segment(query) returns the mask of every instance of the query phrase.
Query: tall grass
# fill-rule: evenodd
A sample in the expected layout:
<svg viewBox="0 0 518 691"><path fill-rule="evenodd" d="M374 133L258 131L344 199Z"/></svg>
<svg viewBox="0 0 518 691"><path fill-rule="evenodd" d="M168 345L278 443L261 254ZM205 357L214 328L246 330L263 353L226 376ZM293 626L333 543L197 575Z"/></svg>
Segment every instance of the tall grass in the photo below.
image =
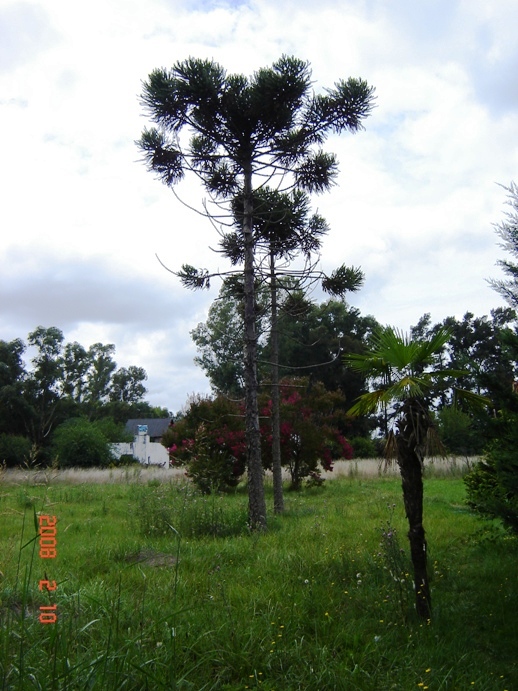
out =
<svg viewBox="0 0 518 691"><path fill-rule="evenodd" d="M416 689L479 689L500 691L518 688L516 653L518 638L516 572L517 543L495 524L483 522L466 509L462 481L453 475L428 478L425 483L425 520L431 556L434 619L428 624L419 622L414 615L404 512L398 478L345 476L323 487L286 495L286 514L272 519L265 535L249 534L246 522L247 495L243 488L228 496L202 497L186 483L145 481L100 485L3 486L0 498L2 560L0 590L0 689L135 689L264 689L268 691ZM58 518L58 557L51 561L38 559L33 511L53 512ZM55 597L59 615L57 624L43 625L38 622L39 605L48 603L49 595L38 591L38 581L45 573L59 582Z"/></svg>

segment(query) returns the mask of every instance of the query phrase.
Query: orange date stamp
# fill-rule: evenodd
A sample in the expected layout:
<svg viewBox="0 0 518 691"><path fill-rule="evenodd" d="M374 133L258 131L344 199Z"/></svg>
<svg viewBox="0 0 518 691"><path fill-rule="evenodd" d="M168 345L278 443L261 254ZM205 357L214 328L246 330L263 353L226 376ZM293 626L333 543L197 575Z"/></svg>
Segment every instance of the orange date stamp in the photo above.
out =
<svg viewBox="0 0 518 691"><path fill-rule="evenodd" d="M57 555L57 516L39 515L39 555L41 559L54 559ZM43 624L49 624L56 623L57 619L57 604L51 604L44 606L40 606L39 622ZM39 591L54 592L57 588L57 584L55 580L48 580L45 572L45 578L39 581Z"/></svg>

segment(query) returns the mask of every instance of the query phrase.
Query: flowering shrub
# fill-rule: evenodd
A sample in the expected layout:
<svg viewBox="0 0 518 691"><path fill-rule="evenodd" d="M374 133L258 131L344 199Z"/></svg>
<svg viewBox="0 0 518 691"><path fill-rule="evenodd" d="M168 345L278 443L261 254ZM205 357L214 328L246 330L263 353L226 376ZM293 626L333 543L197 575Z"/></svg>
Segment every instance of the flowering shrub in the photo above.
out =
<svg viewBox="0 0 518 691"><path fill-rule="evenodd" d="M186 416L167 430L161 442L168 448L171 466L186 466L187 474L203 492L224 490L236 486L246 470L246 446L244 426L244 412L241 406L224 397L208 398L197 397L192 400ZM319 382L309 386L309 379L283 380L281 387L281 464L289 470L292 488L299 489L304 478L316 486L322 483L321 470L332 470L334 459L352 458L352 448L343 433L346 423L343 394L329 391ZM260 405L262 454L264 467L270 470L272 463L271 400L268 395L262 395Z"/></svg>
<svg viewBox="0 0 518 691"><path fill-rule="evenodd" d="M236 404L223 397L214 399L198 397L193 399L186 416L167 430L162 440L169 453L171 466L186 466L186 475L191 478L198 488L205 493L213 491L222 491L236 486L244 473L246 465L246 451L244 427L240 409Z"/></svg>
<svg viewBox="0 0 518 691"><path fill-rule="evenodd" d="M304 478L308 478L311 484L321 484L321 470L332 470L334 461L341 458L352 458L352 448L342 432L347 424L344 411L345 399L341 393L327 391L321 382L311 384L307 378L285 379L281 382L280 397L280 412L281 462L290 472L292 489L299 489ZM272 435L270 421L265 420L261 427L263 463L267 468L271 468L272 460ZM271 418L272 400L263 396L261 403L261 418Z"/></svg>

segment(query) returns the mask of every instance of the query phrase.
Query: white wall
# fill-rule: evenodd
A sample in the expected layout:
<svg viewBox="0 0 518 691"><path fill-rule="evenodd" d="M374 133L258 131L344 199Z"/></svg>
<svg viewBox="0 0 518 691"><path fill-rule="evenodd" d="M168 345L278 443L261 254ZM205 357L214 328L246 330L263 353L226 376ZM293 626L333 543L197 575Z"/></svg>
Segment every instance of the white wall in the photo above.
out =
<svg viewBox="0 0 518 691"><path fill-rule="evenodd" d="M131 443L121 443L111 444L112 452L116 458L120 458L120 456L125 454L132 455L139 460L140 463L147 465L160 465L164 467L169 467L169 456L167 451L163 445L159 443L150 442L150 436L144 433L139 432Z"/></svg>

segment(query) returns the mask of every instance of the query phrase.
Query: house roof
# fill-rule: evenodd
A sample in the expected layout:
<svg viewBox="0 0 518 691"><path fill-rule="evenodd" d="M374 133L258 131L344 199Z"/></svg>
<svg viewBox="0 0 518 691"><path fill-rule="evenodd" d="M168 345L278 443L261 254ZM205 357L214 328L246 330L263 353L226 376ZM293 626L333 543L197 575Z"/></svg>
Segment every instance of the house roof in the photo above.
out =
<svg viewBox="0 0 518 691"><path fill-rule="evenodd" d="M158 419L148 419L142 418L140 419L131 419L126 422L125 429L135 436L138 432L138 425L147 425L149 437L161 437L169 426L172 418Z"/></svg>

